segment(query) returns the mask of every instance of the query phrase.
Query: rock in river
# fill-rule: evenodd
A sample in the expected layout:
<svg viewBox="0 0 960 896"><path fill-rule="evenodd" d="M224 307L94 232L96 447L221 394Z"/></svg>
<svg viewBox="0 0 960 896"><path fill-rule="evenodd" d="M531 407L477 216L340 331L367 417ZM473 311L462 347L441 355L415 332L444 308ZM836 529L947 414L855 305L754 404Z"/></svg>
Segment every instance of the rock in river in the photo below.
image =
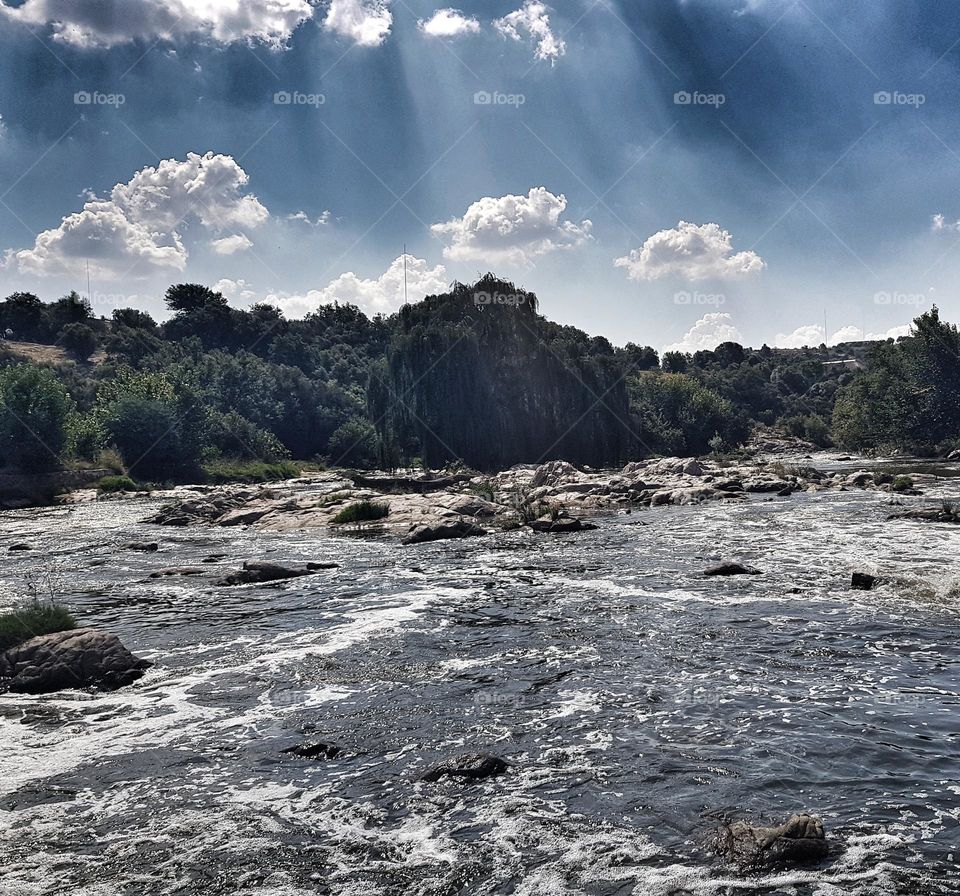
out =
<svg viewBox="0 0 960 896"><path fill-rule="evenodd" d="M290 754L301 758L312 759L334 759L341 754L340 748L334 745L321 742L297 745L280 751L285 754Z"/></svg>
<svg viewBox="0 0 960 896"><path fill-rule="evenodd" d="M561 516L555 519L549 516L533 520L528 524L534 532L557 534L596 530L598 525L568 516Z"/></svg>
<svg viewBox="0 0 960 896"><path fill-rule="evenodd" d="M15 692L35 694L49 693L64 689L92 687L110 690L129 684L139 678L152 664L131 654L114 635L87 629L75 629L36 637L0 654L0 689Z"/></svg>
<svg viewBox="0 0 960 896"><path fill-rule="evenodd" d="M508 767L507 762L499 757L483 753L464 754L441 761L432 767L422 776L422 780L433 783L444 777L460 778L472 781L482 780L505 772Z"/></svg>
<svg viewBox="0 0 960 896"><path fill-rule="evenodd" d="M741 575L745 574L750 575L756 575L761 574L760 570L754 567L732 562L725 562L709 568L702 573L706 576L726 576Z"/></svg>
<svg viewBox="0 0 960 896"><path fill-rule="evenodd" d="M717 841L717 853L728 857L742 865L756 867L766 867L785 864L797 864L821 859L828 854L828 845L821 819L805 814L793 814L785 824L775 827L755 826L743 820L724 825L719 833Z"/></svg>
<svg viewBox="0 0 960 896"><path fill-rule="evenodd" d="M241 569L228 575L220 584L225 585L238 585L271 582L311 575L320 568L325 568L318 564L310 564L303 568L292 568L269 562L261 561L245 561Z"/></svg>
<svg viewBox="0 0 960 896"><path fill-rule="evenodd" d="M464 519L456 519L449 522L443 522L436 524L426 524L414 527L402 540L402 545L417 544L439 540L487 535L486 530L479 526Z"/></svg>

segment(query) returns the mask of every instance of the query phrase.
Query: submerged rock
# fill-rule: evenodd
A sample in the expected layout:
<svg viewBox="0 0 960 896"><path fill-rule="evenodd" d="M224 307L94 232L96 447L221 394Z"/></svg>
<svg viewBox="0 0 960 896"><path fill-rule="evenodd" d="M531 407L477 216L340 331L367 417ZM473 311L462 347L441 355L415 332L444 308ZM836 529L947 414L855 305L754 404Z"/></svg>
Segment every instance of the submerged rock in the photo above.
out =
<svg viewBox="0 0 960 896"><path fill-rule="evenodd" d="M39 636L8 650L0 656L0 689L23 693L40 694L66 689L90 687L112 690L131 683L141 677L152 664L131 654L115 635L100 632L90 629L77 629Z"/></svg>
<svg viewBox="0 0 960 896"><path fill-rule="evenodd" d="M208 571L198 567L172 567L158 570L151 573L149 577L154 579L175 576L196 576L203 575Z"/></svg>
<svg viewBox="0 0 960 896"><path fill-rule="evenodd" d="M852 575L851 588L858 590L871 590L878 581L876 577L868 573L854 572Z"/></svg>
<svg viewBox="0 0 960 896"><path fill-rule="evenodd" d="M724 825L718 835L716 849L718 853L742 865L756 867L766 867L784 864L796 864L819 860L826 856L829 849L821 819L805 814L793 814L785 824L775 827L756 826L744 821L739 821Z"/></svg>
<svg viewBox="0 0 960 896"><path fill-rule="evenodd" d="M599 529L597 525L577 518L566 516L561 516L555 519L551 517L543 517L532 521L528 524L533 531L540 533L560 534L594 530Z"/></svg>
<svg viewBox="0 0 960 896"><path fill-rule="evenodd" d="M294 755L301 758L310 759L334 759L342 753L341 749L334 745L321 742L310 744L304 744L298 745L282 750L281 753Z"/></svg>
<svg viewBox="0 0 960 896"><path fill-rule="evenodd" d="M271 582L311 575L321 567L317 564L309 564L303 568L292 568L269 562L261 561L245 561L241 569L230 574L222 580L220 584L229 586Z"/></svg>
<svg viewBox="0 0 960 896"><path fill-rule="evenodd" d="M423 781L433 783L444 777L460 778L472 781L482 780L505 772L508 767L507 762L499 757L483 753L468 753L444 760L431 767L422 777Z"/></svg>
<svg viewBox="0 0 960 896"><path fill-rule="evenodd" d="M439 540L472 537L486 535L487 531L481 527L464 519L457 519L449 522L444 522L436 524L426 524L414 527L402 540L402 544L406 545L417 544Z"/></svg>
<svg viewBox="0 0 960 896"><path fill-rule="evenodd" d="M749 575L757 575L762 574L760 570L754 567L734 562L725 562L709 568L703 572L703 576L718 576Z"/></svg>

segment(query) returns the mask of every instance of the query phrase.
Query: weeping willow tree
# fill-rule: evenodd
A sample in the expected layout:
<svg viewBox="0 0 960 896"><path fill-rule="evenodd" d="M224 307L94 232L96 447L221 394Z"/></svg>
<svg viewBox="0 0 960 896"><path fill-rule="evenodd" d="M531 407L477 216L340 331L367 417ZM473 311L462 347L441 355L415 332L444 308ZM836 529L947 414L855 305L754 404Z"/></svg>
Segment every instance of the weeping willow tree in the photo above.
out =
<svg viewBox="0 0 960 896"><path fill-rule="evenodd" d="M397 314L385 360L373 370L368 391L369 412L392 462L417 456L433 468L458 459L478 469L499 469L516 463L561 458L578 464L616 465L630 455L633 441L628 397L620 365L609 342L547 321L539 314L537 297L489 274L471 286L454 282L450 292L405 307Z"/></svg>

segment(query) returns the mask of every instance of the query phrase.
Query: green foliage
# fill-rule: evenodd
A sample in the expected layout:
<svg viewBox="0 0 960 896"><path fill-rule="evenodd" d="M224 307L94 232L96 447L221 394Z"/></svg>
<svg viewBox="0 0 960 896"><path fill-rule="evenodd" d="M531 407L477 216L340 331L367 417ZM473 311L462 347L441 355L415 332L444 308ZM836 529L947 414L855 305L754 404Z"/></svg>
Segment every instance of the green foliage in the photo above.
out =
<svg viewBox="0 0 960 896"><path fill-rule="evenodd" d="M381 519L389 515L389 505L385 503L373 502L366 500L350 504L333 517L332 523L341 524L356 523Z"/></svg>
<svg viewBox="0 0 960 896"><path fill-rule="evenodd" d="M371 469L377 467L379 460L379 442L376 430L371 423L359 417L353 417L342 424L332 433L327 446L327 451L330 465L338 467L349 467L363 469Z"/></svg>
<svg viewBox="0 0 960 896"><path fill-rule="evenodd" d="M262 461L221 458L204 464L203 470L207 481L214 483L243 482L248 483L257 483L298 478L301 474L300 466L290 461L267 463Z"/></svg>
<svg viewBox="0 0 960 896"><path fill-rule="evenodd" d="M90 326L82 323L69 323L61 330L58 340L65 349L81 360L86 360L96 351L98 344L98 339L96 334Z"/></svg>
<svg viewBox="0 0 960 896"><path fill-rule="evenodd" d="M891 490L898 492L904 492L912 490L914 487L914 480L908 475L898 475L893 478L891 485Z"/></svg>
<svg viewBox="0 0 960 896"><path fill-rule="evenodd" d="M21 364L0 371L0 457L10 464L28 472L40 472L56 468L68 441L68 423L74 410L74 403L64 387L50 370L34 364Z"/></svg>
<svg viewBox="0 0 960 896"><path fill-rule="evenodd" d="M123 475L102 476L95 486L100 491L109 493L139 490L139 486L134 480L127 476Z"/></svg>
<svg viewBox="0 0 960 896"><path fill-rule="evenodd" d="M235 411L211 411L208 419L207 444L220 454L246 460L257 460L269 462L277 462L289 458L289 452L274 434L259 427Z"/></svg>
<svg viewBox="0 0 960 896"><path fill-rule="evenodd" d="M652 453L684 456L700 454L712 450L717 438L725 445L738 444L745 436L749 427L729 403L691 377L683 374L644 373L630 381L630 394L632 411L639 419L642 444Z"/></svg>
<svg viewBox="0 0 960 896"><path fill-rule="evenodd" d="M0 651L7 650L40 635L74 629L77 624L73 616L64 608L52 602L46 602L35 599L24 606L0 615Z"/></svg>
<svg viewBox="0 0 960 896"><path fill-rule="evenodd" d="M97 457L106 445L107 435L100 420L92 414L83 414L75 413L70 416L67 427L68 433L68 452L70 456L83 460L92 461Z"/></svg>

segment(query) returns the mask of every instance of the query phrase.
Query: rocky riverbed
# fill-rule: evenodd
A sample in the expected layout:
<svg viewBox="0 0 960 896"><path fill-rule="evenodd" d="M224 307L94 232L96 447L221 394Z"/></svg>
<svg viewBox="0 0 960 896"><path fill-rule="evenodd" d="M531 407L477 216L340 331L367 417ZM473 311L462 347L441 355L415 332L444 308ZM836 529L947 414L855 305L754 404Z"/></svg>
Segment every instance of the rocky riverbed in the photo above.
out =
<svg viewBox="0 0 960 896"><path fill-rule="evenodd" d="M69 689L46 695L0 695L0 830L5 858L0 888L16 896L86 893L431 896L446 893L535 896L728 896L732 893L803 896L936 896L955 892L960 804L957 722L960 711L960 580L955 567L960 529L947 522L888 517L955 498L954 480L928 469L912 471L919 495L891 493L888 469L827 457L798 460L819 474L763 460L739 464L655 462L635 470L599 472L549 465L434 485L361 481L330 473L273 486L195 489L93 500L79 492L64 506L0 513L0 610L34 593L53 594L71 606L84 628L114 634L145 667L119 690ZM485 536L402 545L413 527L460 520L488 531ZM382 521L333 525L335 511L365 498L391 506ZM595 525L572 534L538 531L523 521L572 519ZM456 513L460 500L494 507L490 517ZM871 591L852 587L852 573L872 576ZM263 514L225 526L224 517L245 511ZM695 504L673 494L710 488ZM149 522L179 511L183 525ZM736 478L744 490L719 488Z"/></svg>

